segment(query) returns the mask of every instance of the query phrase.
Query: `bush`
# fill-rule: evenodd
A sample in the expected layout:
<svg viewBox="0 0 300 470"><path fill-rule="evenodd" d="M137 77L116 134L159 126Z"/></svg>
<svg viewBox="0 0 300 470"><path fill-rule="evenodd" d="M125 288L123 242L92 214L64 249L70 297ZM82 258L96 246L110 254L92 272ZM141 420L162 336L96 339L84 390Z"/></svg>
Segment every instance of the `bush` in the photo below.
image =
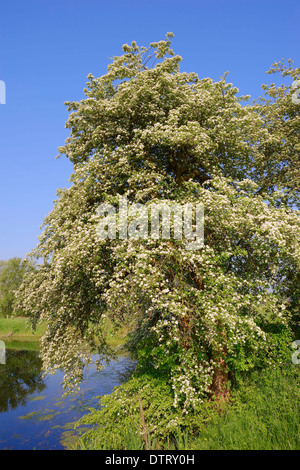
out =
<svg viewBox="0 0 300 470"><path fill-rule="evenodd" d="M101 397L101 409L91 409L91 413L85 416L77 423L76 428L83 425L92 425L92 427L82 435L79 441L79 447L84 448L111 449L123 449L162 448L173 442L175 438L181 436L183 431L194 432L205 422L208 406L203 404L197 411L191 414L186 413L179 407L174 408L174 394L172 388L165 377L156 376L150 373L144 373L133 377L126 383L116 388L111 395Z"/></svg>
<svg viewBox="0 0 300 470"><path fill-rule="evenodd" d="M147 374L133 377L126 383L116 388L112 394L101 398L101 409L94 409L77 423L76 427L87 425L92 427L80 436L77 449L111 449L116 450L125 449L129 450L146 449L221 449L248 450L261 449L284 450L300 448L299 424L300 400L299 386L300 378L299 368L294 367L270 368L247 375L240 386L234 390L230 400L222 410L216 407L214 401L205 401L198 409L190 413L183 413L182 409L173 407L173 393L165 378Z"/></svg>

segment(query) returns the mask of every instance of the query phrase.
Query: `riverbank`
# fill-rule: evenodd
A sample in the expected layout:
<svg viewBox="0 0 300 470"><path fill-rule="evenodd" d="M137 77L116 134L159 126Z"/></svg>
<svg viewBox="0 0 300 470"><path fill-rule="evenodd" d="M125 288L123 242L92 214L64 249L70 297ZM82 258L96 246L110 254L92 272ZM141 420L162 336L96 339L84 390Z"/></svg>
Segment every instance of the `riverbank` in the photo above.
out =
<svg viewBox="0 0 300 470"><path fill-rule="evenodd" d="M24 317L16 317L4 318L0 317L0 340L8 343L12 348L19 343L26 343L33 346L33 343L39 344L41 338L45 332L47 326L45 322L37 325L37 329L33 332L28 318ZM125 341L129 329L125 326L121 328L116 332L113 329L112 324L107 323L106 327L107 341L111 347L120 347Z"/></svg>
<svg viewBox="0 0 300 470"><path fill-rule="evenodd" d="M44 324L39 325L34 333L27 317L12 317L10 318L0 318L0 339L6 342L9 342L18 340L24 342L38 342L46 330L46 325Z"/></svg>
<svg viewBox="0 0 300 470"><path fill-rule="evenodd" d="M93 427L81 435L74 450L161 450L165 451L180 450L300 450L299 420L300 406L300 368L292 363L276 367L272 366L245 374L239 385L232 389L230 399L220 407L212 401L203 402L195 411L188 414L180 421L180 412L172 404L171 388L164 378L150 374L139 375L123 384L107 396L101 398L100 402L103 407L90 411L77 425L89 424Z"/></svg>
<svg viewBox="0 0 300 470"><path fill-rule="evenodd" d="M63 371L59 370L54 373L44 376L39 351L17 348L12 348L8 346L6 353L6 363L0 366L0 380L1 384L0 403L0 450L68 450L71 445L75 445L81 432L87 429L83 427L74 430L74 424L91 409L98 406L99 396L112 393L114 388L122 384L123 378L131 364L130 357L123 355L115 358L101 370L97 370L96 366L91 364L85 368L80 390L76 390L65 397L62 383L63 377ZM33 347L36 343L32 342L28 345Z"/></svg>

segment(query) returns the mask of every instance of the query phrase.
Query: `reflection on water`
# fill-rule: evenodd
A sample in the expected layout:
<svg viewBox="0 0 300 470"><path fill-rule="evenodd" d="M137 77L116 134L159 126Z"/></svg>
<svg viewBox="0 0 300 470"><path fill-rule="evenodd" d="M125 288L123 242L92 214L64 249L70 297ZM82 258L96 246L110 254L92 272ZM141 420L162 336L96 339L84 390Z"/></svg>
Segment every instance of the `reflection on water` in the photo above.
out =
<svg viewBox="0 0 300 470"><path fill-rule="evenodd" d="M33 351L24 351L6 350L6 363L1 365L0 370L0 412L8 411L10 408L13 409L20 405L25 405L27 396L35 392L42 392L45 387L42 377L41 367L42 365L41 360L37 352Z"/></svg>
<svg viewBox="0 0 300 470"><path fill-rule="evenodd" d="M61 384L63 375L59 370L55 375L42 378L41 362L38 351L26 351L6 350L6 364L0 365L0 449L65 449L67 441L74 438L73 423L77 421L82 415L87 413L89 407L99 407L99 401L96 397L111 393L114 387L120 385L128 371L132 366L132 362L128 356L121 356L114 360L101 371L97 371L95 367L91 366L85 371L85 378L80 391L63 398L63 389Z"/></svg>

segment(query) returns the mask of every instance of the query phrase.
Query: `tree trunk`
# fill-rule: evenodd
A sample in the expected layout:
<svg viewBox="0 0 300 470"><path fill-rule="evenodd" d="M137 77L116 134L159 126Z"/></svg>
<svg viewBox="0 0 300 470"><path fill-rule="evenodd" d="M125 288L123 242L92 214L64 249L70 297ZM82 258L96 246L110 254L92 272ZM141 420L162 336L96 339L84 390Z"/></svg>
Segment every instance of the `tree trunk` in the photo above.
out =
<svg viewBox="0 0 300 470"><path fill-rule="evenodd" d="M211 388L212 395L216 398L218 402L224 403L228 400L230 392L228 387L229 383L229 374L227 368L226 362L227 350L225 341L226 339L226 331L223 329L221 333L221 337L224 341L217 350L213 351L212 357L216 364L215 369L213 374L213 378Z"/></svg>

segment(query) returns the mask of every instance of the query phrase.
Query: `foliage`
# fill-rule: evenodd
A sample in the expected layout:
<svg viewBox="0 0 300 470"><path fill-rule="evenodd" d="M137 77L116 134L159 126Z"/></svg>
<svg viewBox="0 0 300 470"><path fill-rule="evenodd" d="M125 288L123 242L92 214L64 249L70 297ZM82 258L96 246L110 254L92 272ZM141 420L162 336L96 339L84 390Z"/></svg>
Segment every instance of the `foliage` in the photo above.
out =
<svg viewBox="0 0 300 470"><path fill-rule="evenodd" d="M262 88L265 92L265 96L259 99L256 107L257 111L262 117L268 131L269 139L261 143L260 151L260 155L257 160L253 177L261 182L261 190L271 192L271 193L281 188L279 202L300 207L300 174L299 153L300 149L299 134L300 121L299 110L299 106L292 101L291 96L291 84L299 78L300 74L300 68L293 68L293 63L290 59L287 66L283 61L275 62L267 73L270 75L279 74L284 78L288 77L292 80L290 84L281 84L278 86L273 82L268 85L263 85Z"/></svg>
<svg viewBox="0 0 300 470"><path fill-rule="evenodd" d="M299 368L293 366L285 367L269 367L261 371L256 371L245 377L233 392L230 400L221 412L211 402L201 406L193 415L187 418L174 409L170 400L170 391L165 381L149 375L135 378L117 389L110 395L100 399L101 409L94 409L77 423L77 427L84 425L92 426L90 430L85 430L78 441L77 448L94 450L107 449L171 449L188 450L192 449L235 450L295 450L300 448L299 411ZM138 402L139 397L143 404L144 419L147 435L147 444L145 439L145 435Z"/></svg>
<svg viewBox="0 0 300 470"><path fill-rule="evenodd" d="M192 432L199 429L207 419L209 413L208 406L199 406L193 415L186 416L179 407L174 407L171 387L167 378L148 373L144 373L133 377L123 385L116 387L111 395L100 397L100 409L90 409L90 413L86 415L76 424L76 428L86 425L91 426L90 430L84 432L78 443L79 448L118 449L161 448L184 430Z"/></svg>
<svg viewBox="0 0 300 470"><path fill-rule="evenodd" d="M248 97L237 97L238 90L223 77L217 82L178 70L181 59L170 49L172 33L165 40L140 48L134 43L123 46L123 55L114 58L105 75L99 78L89 74L85 100L68 103L70 136L59 150L74 163L71 188L60 190L54 207L45 220L40 242L31 254L44 261L38 271L27 274L19 290L17 307L31 314L33 326L41 319L48 324L42 343L42 355L45 369L51 371L63 366L65 373L65 386L71 388L80 383L84 361L90 361L90 351L112 356L113 351L106 342L105 323L107 317L118 327L125 323L130 329L127 348L138 360L138 369L142 374L151 368L165 378L174 409L186 416L192 415L207 398L215 394L224 399L228 396L229 379L235 380L242 372L278 361L276 346L280 343L284 350L289 350L292 339L290 309L287 299L299 279L300 257L300 215L286 200L283 186L288 185L289 199L298 195L293 191L291 178L285 179L277 172L279 180L276 188L265 183L263 166L269 144L280 138L280 125L274 124L283 100L278 98L277 106L257 105L241 105ZM170 239L136 238L99 240L96 233L98 205L103 202L117 204L119 195L127 196L129 203L176 202L182 205L201 201L205 208L205 245L199 250L187 250L184 242L171 235ZM296 126L299 106L291 102L291 125ZM272 313L272 328L259 309L263 306ZM268 153L270 160L280 158L281 146ZM285 141L295 148L294 136L290 141L286 132ZM284 104L292 93L286 87ZM150 68L148 59L156 62Z"/></svg>
<svg viewBox="0 0 300 470"><path fill-rule="evenodd" d="M13 306L15 297L15 292L19 287L26 273L34 270L34 264L27 260L23 260L20 258L15 257L8 260L0 260L0 316L11 316L14 310ZM16 312L19 314L22 312Z"/></svg>
<svg viewBox="0 0 300 470"><path fill-rule="evenodd" d="M292 366L287 368L268 368L262 371L256 371L246 378L240 388L234 392L231 403L221 415L214 415L208 423L196 437L190 439L188 449L215 450L300 450L299 408L300 400L299 388L300 382L299 367Z"/></svg>

